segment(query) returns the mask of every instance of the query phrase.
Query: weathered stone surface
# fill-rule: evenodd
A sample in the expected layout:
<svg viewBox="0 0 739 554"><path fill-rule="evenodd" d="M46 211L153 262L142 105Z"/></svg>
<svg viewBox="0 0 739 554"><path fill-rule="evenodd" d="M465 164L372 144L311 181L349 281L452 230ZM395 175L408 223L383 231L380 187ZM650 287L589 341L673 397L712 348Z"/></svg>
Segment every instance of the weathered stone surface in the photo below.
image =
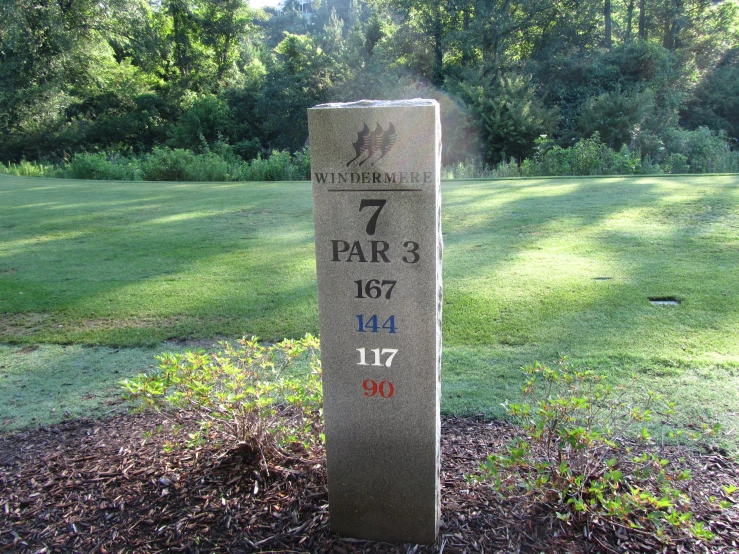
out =
<svg viewBox="0 0 739 554"><path fill-rule="evenodd" d="M434 100L411 100L396 102L364 101L346 104L324 104L308 110L311 149L328 476L330 525L333 530L345 536L400 542L431 543L437 538L439 518L439 421L441 330L440 136L439 107Z"/></svg>

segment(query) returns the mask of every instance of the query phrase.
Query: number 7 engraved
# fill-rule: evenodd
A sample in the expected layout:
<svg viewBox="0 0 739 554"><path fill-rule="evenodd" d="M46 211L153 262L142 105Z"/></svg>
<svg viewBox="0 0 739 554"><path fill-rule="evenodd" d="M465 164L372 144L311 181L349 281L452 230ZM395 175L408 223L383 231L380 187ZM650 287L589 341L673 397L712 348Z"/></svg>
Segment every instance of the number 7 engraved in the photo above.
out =
<svg viewBox="0 0 739 554"><path fill-rule="evenodd" d="M369 220L366 227L366 231L368 235L374 235L376 230L376 225L379 215L387 201L385 200L377 200L363 199L360 203L359 211L361 212L365 207L374 207L378 208L372 215Z"/></svg>

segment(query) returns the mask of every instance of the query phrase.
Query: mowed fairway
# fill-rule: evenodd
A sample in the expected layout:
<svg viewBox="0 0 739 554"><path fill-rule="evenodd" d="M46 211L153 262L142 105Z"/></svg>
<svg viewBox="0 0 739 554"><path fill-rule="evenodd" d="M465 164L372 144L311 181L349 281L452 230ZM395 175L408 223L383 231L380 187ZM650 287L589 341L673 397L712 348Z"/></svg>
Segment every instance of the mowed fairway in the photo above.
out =
<svg viewBox="0 0 739 554"><path fill-rule="evenodd" d="M165 339L256 334L266 339L317 331L316 288L310 184L220 183L133 183L5 178L0 179L0 272L2 283L0 311L5 313L1 329L6 342L73 342L130 346L157 343Z"/></svg>
<svg viewBox="0 0 739 554"><path fill-rule="evenodd" d="M739 398L739 176L650 177L626 178L444 182L442 211L444 238L444 321L443 410L447 413L502 415L501 402L519 397L520 367L536 360L551 363L564 353L577 365L608 373L617 382L638 374L638 388L665 391L677 399L682 419L719 421L736 433ZM0 397L19 385L29 367L16 360L22 346L40 343L145 347L170 339L203 339L257 335L268 341L318 332L310 183L133 183L28 179L0 175L0 343L0 354ZM652 306L648 297L675 297L678 306Z"/></svg>

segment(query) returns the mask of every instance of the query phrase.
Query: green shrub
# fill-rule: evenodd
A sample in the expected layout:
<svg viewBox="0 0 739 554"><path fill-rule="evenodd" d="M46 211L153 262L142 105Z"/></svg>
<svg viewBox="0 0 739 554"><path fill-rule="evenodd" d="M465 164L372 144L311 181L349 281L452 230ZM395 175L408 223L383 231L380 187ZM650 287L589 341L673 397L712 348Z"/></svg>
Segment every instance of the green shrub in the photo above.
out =
<svg viewBox="0 0 739 554"><path fill-rule="evenodd" d="M238 180L238 175L244 162L229 161L224 159L217 154L212 152L207 152L202 154L193 155L193 162L187 166L188 170L186 180L189 181L231 181Z"/></svg>
<svg viewBox="0 0 739 554"><path fill-rule="evenodd" d="M196 99L193 103L185 112L171 131L172 137L169 144L175 147L198 151L212 146L224 136L228 136L228 130L231 125L231 117L229 108L225 101L213 95L205 95Z"/></svg>
<svg viewBox="0 0 739 554"><path fill-rule="evenodd" d="M739 88L739 48L735 45L723 57L718 64L709 68L706 74L693 91L692 98L682 107L680 119L683 127L695 129L701 126L706 126L712 129L725 131L729 137L739 138L739 97L736 93Z"/></svg>
<svg viewBox="0 0 739 554"><path fill-rule="evenodd" d="M638 153L631 152L628 147L624 144L617 153L611 150L603 153L605 164L605 169L604 174L628 175L641 173L642 167L641 160Z"/></svg>
<svg viewBox="0 0 739 554"><path fill-rule="evenodd" d="M545 106L535 85L530 77L511 72L493 77L470 74L465 79L450 83L450 89L466 106L472 117L476 120L482 142L483 152L486 161L496 163L504 161L510 156L520 160L531 154L534 139L542 134L552 132L560 120L559 109Z"/></svg>
<svg viewBox="0 0 739 554"><path fill-rule="evenodd" d="M576 142L576 144L568 149L569 164L573 175L598 175L603 173L603 165L601 162L601 153L608 148L600 141L599 135L596 131L590 139L582 139Z"/></svg>
<svg viewBox="0 0 739 554"><path fill-rule="evenodd" d="M228 446L246 445L255 452L259 452L265 465L267 456L285 456L298 445L309 450L322 439L320 433L322 406L321 368L318 357L319 341L310 334L299 340L286 340L268 347L261 346L254 337L240 340L236 346L221 342L223 350L211 355L201 350L178 355L164 354L158 357L160 363L158 371L121 382L126 398L136 403L139 408L157 409L176 424L195 418L199 424L199 430L186 436L188 444L197 444L206 439L216 439ZM308 357L309 372L295 369L295 361L305 353Z"/></svg>
<svg viewBox="0 0 739 554"><path fill-rule="evenodd" d="M629 96L637 95L647 87L656 93L656 100L662 100L668 90L679 88L681 81L680 63L685 63L673 52L652 41L631 40L615 45L610 50L597 48L575 50L570 54L553 54L540 62L542 66L537 73L538 82L543 83L547 92L555 98L565 117L563 128L569 139L570 124L574 124L586 103L608 93ZM632 108L609 111L608 106L602 105L607 111L602 114L619 118L629 113ZM602 121L607 127L610 122Z"/></svg>
<svg viewBox="0 0 739 554"><path fill-rule="evenodd" d="M654 93L648 90L644 92L624 93L619 87L615 91L591 98L582 105L576 124L579 136L592 136L594 132L598 132L603 142L612 148L618 148L631 142L633 133L643 126L648 117L654 109Z"/></svg>
<svg viewBox="0 0 739 554"><path fill-rule="evenodd" d="M62 168L23 161L19 164L10 164L7 168L0 163L0 172L23 176L44 176L80 179L168 181L271 181L306 180L310 178L310 151L307 147L292 155L286 151L274 151L266 160L259 156L250 163L244 162L231 146L219 140L211 148L205 148L203 153L195 153L189 150L164 148L155 148L152 153L138 156L125 156L115 153L77 153Z"/></svg>
<svg viewBox="0 0 739 554"><path fill-rule="evenodd" d="M668 156L674 153L678 153L685 157L692 173L710 173L739 172L739 152L733 152L723 134L717 134L706 127L700 127L696 130L692 131L680 129L672 129L664 135L664 141L665 149Z"/></svg>
<svg viewBox="0 0 739 554"><path fill-rule="evenodd" d="M202 154L196 154L188 150L179 149L155 148L150 155L145 156L141 164L141 171L144 180L151 181L231 181L237 179L241 168L241 164L227 161L217 154L210 152Z"/></svg>
<svg viewBox="0 0 739 554"><path fill-rule="evenodd" d="M688 157L679 153L675 152L668 155L664 163L664 172L672 174L684 174L690 172L690 166L688 163Z"/></svg>
<svg viewBox="0 0 739 554"><path fill-rule="evenodd" d="M556 145L544 135L536 141L537 149L532 159L525 159L520 170L524 176L608 175L629 175L641 172L641 161L638 154L630 152L624 144L617 152L601 142L599 133L595 132L591 138L578 140L572 147L562 148Z"/></svg>
<svg viewBox="0 0 739 554"><path fill-rule="evenodd" d="M262 149L259 139L254 138L249 140L244 140L237 142L231 147L233 152L241 158L245 160L251 160L257 158L261 153Z"/></svg>
<svg viewBox="0 0 739 554"><path fill-rule="evenodd" d="M647 155L642 162L642 169L641 173L653 175L665 173L663 167L649 155Z"/></svg>
<svg viewBox="0 0 739 554"><path fill-rule="evenodd" d="M76 153L63 169L64 178L79 179L118 180L138 180L142 177L139 160L116 154L101 153Z"/></svg>
<svg viewBox="0 0 739 554"><path fill-rule="evenodd" d="M310 147L307 146L293 154L293 165L291 180L311 180L311 168Z"/></svg>
<svg viewBox="0 0 739 554"><path fill-rule="evenodd" d="M38 162L29 162L25 160L21 160L19 164L9 163L8 165L1 173L6 173L11 175L27 177L56 177L58 172L55 166Z"/></svg>
<svg viewBox="0 0 739 554"><path fill-rule="evenodd" d="M463 179L486 178L490 178L490 167L479 159L468 159L463 162L461 161L451 164L442 167L441 179Z"/></svg>
<svg viewBox="0 0 739 554"><path fill-rule="evenodd" d="M700 539L709 540L714 536L699 522L695 522L690 512L689 499L677 483L690 479L689 472L671 466L652 440L646 426L654 415L665 421L673 412L673 405L652 392L648 392L641 406L629 402L628 390L607 385L602 377L590 371L576 371L564 359L553 369L538 363L523 369L528 378L523 388L523 401L518 404L506 404L508 413L521 423L526 437L509 442L505 454L489 456L482 465L480 475L469 478L490 482L494 489L508 498L517 497L525 501L532 510L544 509L561 520L591 528L605 522L651 534L665 544L679 539L680 533L688 533ZM681 437L681 432L668 429L668 437ZM717 428L706 429L713 434Z"/></svg>
<svg viewBox="0 0 739 554"><path fill-rule="evenodd" d="M645 162L649 159L651 163L656 160L660 160L666 156L665 146L662 137L650 131L641 131L634 135L633 139L629 146L630 150L639 153L645 166L651 165Z"/></svg>
<svg viewBox="0 0 739 554"><path fill-rule="evenodd" d="M486 178L495 179L515 177L521 176L516 160L512 158L508 161L501 162L493 168L486 164L479 158L472 159L468 159L463 162L459 162L442 167L442 179L465 179Z"/></svg>
<svg viewBox="0 0 739 554"><path fill-rule="evenodd" d="M263 159L260 154L245 167L240 175L241 179L245 181L276 181L280 180L286 167L289 163L290 154L286 152L273 151L269 158Z"/></svg>
<svg viewBox="0 0 739 554"><path fill-rule="evenodd" d="M295 180L305 180L310 178L310 155L308 147L292 155L286 151L273 151L269 158L263 159L260 155L246 166L243 167L239 175L239 179L245 181L272 181Z"/></svg>
<svg viewBox="0 0 739 554"><path fill-rule="evenodd" d="M568 150L558 146L554 146L546 150L538 149L533 157L524 160L521 167L521 173L525 176L550 176L573 175L570 163Z"/></svg>
<svg viewBox="0 0 739 554"><path fill-rule="evenodd" d="M142 163L142 175L145 180L150 181L186 181L189 175L191 167L195 164L194 155L192 152L182 149L155 148L152 153L145 158Z"/></svg>
<svg viewBox="0 0 739 554"><path fill-rule="evenodd" d="M171 126L168 120L173 119L177 107L155 94L147 93L131 96L124 91L109 91L97 94L70 105L65 111L66 123L54 131L55 149L62 145L65 154L87 150L112 151L126 151L130 149L139 152L148 151L156 145L166 143L167 133Z"/></svg>

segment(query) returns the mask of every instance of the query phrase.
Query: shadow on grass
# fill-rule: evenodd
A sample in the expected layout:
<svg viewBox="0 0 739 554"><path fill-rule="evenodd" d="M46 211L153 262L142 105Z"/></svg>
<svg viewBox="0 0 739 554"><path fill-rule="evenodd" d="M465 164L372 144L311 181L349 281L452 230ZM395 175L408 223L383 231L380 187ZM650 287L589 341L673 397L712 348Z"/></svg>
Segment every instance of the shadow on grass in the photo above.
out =
<svg viewBox="0 0 739 554"><path fill-rule="evenodd" d="M175 336L212 336L216 334L257 332L272 340L286 333L317 332L317 317L310 185L295 183L296 193L287 195L285 184L245 184L225 187L221 184L69 182L60 187L55 180L17 180L9 185L0 180L0 190L6 194L3 227L8 230L0 241L0 278L4 287L0 300L0 329L4 325L7 340L29 342L85 342L136 345L147 335L151 344ZM27 330L15 324L10 314L52 314ZM44 203L34 204L30 197L43 195Z"/></svg>
<svg viewBox="0 0 739 554"><path fill-rule="evenodd" d="M501 401L516 396L521 379L518 368L535 360L550 362L567 353L576 361L624 378L627 371L641 373L650 384L681 382L707 405L723 395L728 403L723 413L739 410L739 401L731 372L739 369L739 302L734 281L739 265L739 177L589 179L444 183L442 212L445 237L444 376L443 405L446 412L502 415ZM1 176L0 185L0 330L6 342L79 342L126 345L154 344L169 338L258 335L269 341L318 331L310 185L306 183L120 183L12 178ZM700 375L707 370L726 377L710 396L699 384ZM675 309L651 307L646 297L670 295L683 300Z"/></svg>
<svg viewBox="0 0 739 554"><path fill-rule="evenodd" d="M523 378L517 368L537 360L551 364L564 353L577 365L608 375L614 384L627 383L636 372L635 394L652 388L677 401L680 421L688 426L719 421L733 435L739 431L735 416L739 411L739 300L734 283L739 261L739 178L707 179L699 176L678 179L540 180L532 183L461 183L446 187L445 202L445 283L443 403L450 413L478 413L500 418L505 412L500 403L519 399ZM678 307L654 307L646 300L649 296L676 296L683 301Z"/></svg>
<svg viewBox="0 0 739 554"><path fill-rule="evenodd" d="M739 269L737 233L732 238L716 226L739 228L739 198L736 187L737 178L725 178L722 186L711 185L712 193L700 189L700 177L677 182L646 178L575 181L541 180L533 186L523 184L507 199L492 201L486 198L485 184L451 186L444 199L448 214L445 229L445 338L452 344L521 346L532 343L555 345L559 351L598 344L625 345L637 341L643 350L649 342L658 352L665 324L715 335L717 328L733 329L739 322L739 300L731 283L731 271ZM712 218L693 218L690 225L665 219L660 212L673 209L676 217L693 213L702 206L714 206ZM677 296L686 301L677 310L657 310L646 301L649 296ZM735 342L715 341L717 345L737 353ZM682 347L686 339L677 336Z"/></svg>

